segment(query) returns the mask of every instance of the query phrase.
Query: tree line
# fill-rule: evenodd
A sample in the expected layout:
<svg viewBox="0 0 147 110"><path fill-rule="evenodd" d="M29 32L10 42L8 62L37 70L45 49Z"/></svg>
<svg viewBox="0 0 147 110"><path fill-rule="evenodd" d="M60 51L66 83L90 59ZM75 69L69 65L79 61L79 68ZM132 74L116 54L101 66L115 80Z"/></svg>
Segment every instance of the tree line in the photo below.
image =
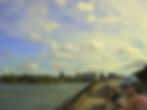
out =
<svg viewBox="0 0 147 110"><path fill-rule="evenodd" d="M91 81L90 79L88 80L81 79L73 77L67 77L63 76L65 77L57 76L57 77L46 75L31 75L29 74L21 75L9 74L11 75L6 75L0 76L0 83L11 83L9 84L18 83L33 83L31 84L38 83L57 83L68 82L72 82L70 83L75 82L86 82Z"/></svg>

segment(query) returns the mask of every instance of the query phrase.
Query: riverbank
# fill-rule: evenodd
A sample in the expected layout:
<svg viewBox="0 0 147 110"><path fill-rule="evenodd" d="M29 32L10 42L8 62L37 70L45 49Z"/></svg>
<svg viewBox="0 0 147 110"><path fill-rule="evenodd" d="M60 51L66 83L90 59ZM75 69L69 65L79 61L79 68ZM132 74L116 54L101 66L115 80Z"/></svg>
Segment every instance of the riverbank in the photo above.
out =
<svg viewBox="0 0 147 110"><path fill-rule="evenodd" d="M25 83L0 83L0 85L11 85L9 86L18 85L23 85L21 86L25 85L23 86L28 85L32 86L39 85L61 85L64 84L62 85L67 84L72 84L70 85L75 84L85 84L86 85L90 83L88 82L58 82L44 83L33 83L25 82L27 83L23 82Z"/></svg>
<svg viewBox="0 0 147 110"><path fill-rule="evenodd" d="M87 79L75 77L63 77L57 76L55 77L47 75L31 75L25 74L27 75L8 75L0 76L0 83L15 84L51 84L58 83L56 84L65 83L80 83L85 82L83 83L88 82L92 82L95 80L93 79L88 78L90 79L85 78Z"/></svg>

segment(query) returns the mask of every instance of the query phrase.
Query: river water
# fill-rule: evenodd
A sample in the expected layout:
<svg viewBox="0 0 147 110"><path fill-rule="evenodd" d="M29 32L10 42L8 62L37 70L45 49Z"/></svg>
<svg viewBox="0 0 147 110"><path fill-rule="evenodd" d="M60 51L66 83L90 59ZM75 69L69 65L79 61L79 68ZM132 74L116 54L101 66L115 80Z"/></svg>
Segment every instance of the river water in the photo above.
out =
<svg viewBox="0 0 147 110"><path fill-rule="evenodd" d="M0 87L0 110L51 110L70 98L77 93L87 85L85 84L62 84L38 85L11 85L1 84Z"/></svg>

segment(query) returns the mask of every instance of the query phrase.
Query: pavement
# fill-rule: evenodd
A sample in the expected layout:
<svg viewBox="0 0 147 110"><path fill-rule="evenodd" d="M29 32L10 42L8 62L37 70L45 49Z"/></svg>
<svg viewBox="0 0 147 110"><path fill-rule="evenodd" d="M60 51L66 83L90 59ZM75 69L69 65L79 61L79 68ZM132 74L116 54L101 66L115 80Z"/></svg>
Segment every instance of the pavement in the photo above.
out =
<svg viewBox="0 0 147 110"><path fill-rule="evenodd" d="M76 101L71 104L70 105L67 110L111 110L111 108L113 105L113 103L111 102L106 101L103 95L102 94L101 89L104 85L108 84L112 87L113 87L119 90L119 86L121 79L119 78L114 78L116 79L108 80L104 80L96 83L88 90L83 93ZM123 98L120 98L120 103L123 103L121 104L125 103L125 100Z"/></svg>

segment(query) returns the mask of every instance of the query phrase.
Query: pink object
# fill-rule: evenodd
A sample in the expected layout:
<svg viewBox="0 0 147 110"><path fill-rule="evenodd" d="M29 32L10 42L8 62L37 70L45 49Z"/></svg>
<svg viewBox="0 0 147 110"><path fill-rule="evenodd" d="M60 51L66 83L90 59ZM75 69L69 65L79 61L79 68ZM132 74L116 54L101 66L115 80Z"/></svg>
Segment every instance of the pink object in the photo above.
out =
<svg viewBox="0 0 147 110"><path fill-rule="evenodd" d="M147 97L145 96L140 96L138 97L142 97L141 98L143 101L144 102L142 107L141 107L137 110L147 110Z"/></svg>

